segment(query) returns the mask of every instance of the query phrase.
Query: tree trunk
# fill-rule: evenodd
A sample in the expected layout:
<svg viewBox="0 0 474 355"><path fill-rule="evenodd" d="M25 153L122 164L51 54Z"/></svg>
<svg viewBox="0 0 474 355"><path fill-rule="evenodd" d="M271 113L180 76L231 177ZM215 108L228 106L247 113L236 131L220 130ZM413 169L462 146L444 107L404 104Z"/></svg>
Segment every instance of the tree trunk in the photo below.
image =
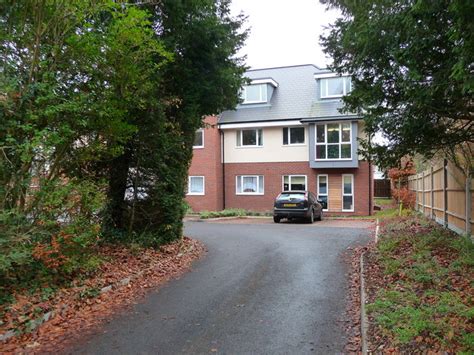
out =
<svg viewBox="0 0 474 355"><path fill-rule="evenodd" d="M124 200L127 187L128 174L132 155L130 146L126 146L123 154L113 159L111 162L109 177L109 189L108 193L109 207L108 209L109 219L108 223L110 228L117 229L125 229L125 220L126 204Z"/></svg>

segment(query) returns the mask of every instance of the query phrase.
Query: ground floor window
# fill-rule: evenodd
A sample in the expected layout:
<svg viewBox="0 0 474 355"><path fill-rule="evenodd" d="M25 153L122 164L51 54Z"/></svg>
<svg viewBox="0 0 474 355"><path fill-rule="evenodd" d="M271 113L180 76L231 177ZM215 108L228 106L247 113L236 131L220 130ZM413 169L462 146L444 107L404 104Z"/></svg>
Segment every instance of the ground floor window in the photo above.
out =
<svg viewBox="0 0 474 355"><path fill-rule="evenodd" d="M188 195L204 195L205 193L205 180L204 176L189 176L188 183Z"/></svg>
<svg viewBox="0 0 474 355"><path fill-rule="evenodd" d="M354 204L353 183L353 175L351 174L344 174L346 175L342 175L342 196L343 202L342 211L354 212Z"/></svg>
<svg viewBox="0 0 474 355"><path fill-rule="evenodd" d="M325 207L323 210L327 211L328 209L328 175L318 175L317 180L317 198L323 202Z"/></svg>
<svg viewBox="0 0 474 355"><path fill-rule="evenodd" d="M236 177L236 194L250 195L255 194L264 194L264 177L260 175L243 175Z"/></svg>
<svg viewBox="0 0 474 355"><path fill-rule="evenodd" d="M283 191L305 191L306 189L307 183L307 179L306 175L287 175L283 176Z"/></svg>

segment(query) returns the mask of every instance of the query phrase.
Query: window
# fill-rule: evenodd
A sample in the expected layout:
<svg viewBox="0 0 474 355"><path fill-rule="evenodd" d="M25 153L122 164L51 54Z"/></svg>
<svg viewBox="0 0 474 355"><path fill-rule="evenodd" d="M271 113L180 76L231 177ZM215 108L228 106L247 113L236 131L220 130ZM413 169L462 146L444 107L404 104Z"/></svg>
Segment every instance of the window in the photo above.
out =
<svg viewBox="0 0 474 355"><path fill-rule="evenodd" d="M351 78L349 77L333 77L329 78L320 79L321 87L321 98L333 98L340 97L349 93L352 89Z"/></svg>
<svg viewBox="0 0 474 355"><path fill-rule="evenodd" d="M241 130L237 131L237 146L252 147L263 146L263 134L262 129L244 129L246 130Z"/></svg>
<svg viewBox="0 0 474 355"><path fill-rule="evenodd" d="M268 102L267 101L267 84L258 84L254 85L250 85L244 86L242 90L242 94L243 104L260 103Z"/></svg>
<svg viewBox="0 0 474 355"><path fill-rule="evenodd" d="M205 180L204 176L189 176L188 183L188 195L204 195L205 193Z"/></svg>
<svg viewBox="0 0 474 355"><path fill-rule="evenodd" d="M317 194L317 199L323 201L324 205L325 203L323 210L326 211L328 210L328 175L318 175L318 183L317 190L318 196Z"/></svg>
<svg viewBox="0 0 474 355"><path fill-rule="evenodd" d="M342 175L342 194L343 202L342 211L354 211L354 207L353 203L354 199L353 192L353 176L352 174L348 174L346 175Z"/></svg>
<svg viewBox="0 0 474 355"><path fill-rule="evenodd" d="M316 125L316 160L333 160L337 159L344 160L350 160L352 156L351 141L352 140L351 133L351 122L346 123L342 123L320 124Z"/></svg>
<svg viewBox="0 0 474 355"><path fill-rule="evenodd" d="M236 176L236 194L247 195L251 195L255 194L263 195L264 191L264 177L260 175L255 176Z"/></svg>
<svg viewBox="0 0 474 355"><path fill-rule="evenodd" d="M293 145L304 144L305 142L305 128L303 127L287 127L283 128L283 145Z"/></svg>
<svg viewBox="0 0 474 355"><path fill-rule="evenodd" d="M283 177L283 191L306 191L307 182L307 178L306 175L286 175L284 176Z"/></svg>
<svg viewBox="0 0 474 355"><path fill-rule="evenodd" d="M202 129L200 129L195 132L195 136L193 146L193 148L203 148L204 146L204 130Z"/></svg>

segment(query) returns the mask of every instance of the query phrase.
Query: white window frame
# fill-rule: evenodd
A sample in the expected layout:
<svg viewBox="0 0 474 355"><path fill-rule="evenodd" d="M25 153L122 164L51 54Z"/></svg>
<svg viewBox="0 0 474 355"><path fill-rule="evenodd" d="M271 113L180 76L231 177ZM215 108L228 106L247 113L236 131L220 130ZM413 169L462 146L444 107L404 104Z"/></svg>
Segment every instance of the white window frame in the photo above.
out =
<svg viewBox="0 0 474 355"><path fill-rule="evenodd" d="M235 180L236 186L235 184L236 191L236 195L264 195L264 187L265 189L264 183L265 185L264 175L237 175ZM259 189L260 183L260 178L262 181L262 191L260 192L239 192L238 189L238 181L240 178L240 183L241 189L243 186L243 179L248 177L257 178L257 190Z"/></svg>
<svg viewBox="0 0 474 355"><path fill-rule="evenodd" d="M342 201L341 210L344 212L354 212L355 201L354 182L354 175L352 174L342 174L342 183L341 181L342 187ZM344 177L347 177L345 176L350 176L351 178L351 194L346 194L344 191ZM344 209L344 196L351 196L352 198L352 209Z"/></svg>
<svg viewBox="0 0 474 355"><path fill-rule="evenodd" d="M317 177L317 198L319 201L319 196L326 196L327 198L327 204L326 209L323 209L323 211L328 211L329 209L329 175L327 174L318 174ZM320 193L320 177L325 177L326 179L326 193L324 194Z"/></svg>
<svg viewBox="0 0 474 355"><path fill-rule="evenodd" d="M251 85L247 85L242 88L242 100L243 98L242 104L249 104L262 103L266 103L268 95L267 84L249 84ZM248 86L259 86L260 88L260 99L251 101L247 100L246 94L246 90Z"/></svg>
<svg viewBox="0 0 474 355"><path fill-rule="evenodd" d="M199 149L204 148L204 138L205 134L204 133L204 129L201 128L199 129L194 133L197 134L195 133L201 132L202 138L202 145L197 146L193 144L193 149Z"/></svg>
<svg viewBox="0 0 474 355"><path fill-rule="evenodd" d="M187 195L201 196L205 195L205 176L188 176L188 190ZM202 193L200 192L190 192L191 190L191 179L194 178L202 178L203 184L203 189Z"/></svg>
<svg viewBox="0 0 474 355"><path fill-rule="evenodd" d="M283 143L283 146L302 146L306 145L306 129L303 127L305 126L290 126L288 127L284 127L282 130L284 136L284 130L285 128L288 130L287 133L287 139L288 143L286 144ZM296 128L303 128L304 134L304 142L302 143L291 143L291 129L295 129Z"/></svg>
<svg viewBox="0 0 474 355"><path fill-rule="evenodd" d="M280 191L285 191L284 188L285 181L284 183L285 177L288 177L289 179L289 187L290 189L286 191L307 191L307 186L308 188L307 181L307 175L299 174L295 174L293 175L282 175L282 190ZM305 179L305 190L292 190L291 187L291 181L292 177L304 177Z"/></svg>
<svg viewBox="0 0 474 355"><path fill-rule="evenodd" d="M259 130L261 130L261 137L262 141L264 141L263 133L263 129L261 128L248 128L244 129L240 129L236 131L236 134L239 140L240 145L236 145L237 148L262 148L264 143L260 141L260 136L258 133ZM255 131L256 137L256 144L254 145L243 145L243 136L242 132L244 131ZM236 139L236 144L237 142L237 137ZM259 144L259 143L261 143L263 144Z"/></svg>
<svg viewBox="0 0 474 355"><path fill-rule="evenodd" d="M320 80L320 95L321 99L332 98L339 98L344 96L351 91L351 80L348 80L349 76L334 76L330 77L322 78ZM342 79L343 81L343 92L342 94L332 95L328 95L328 86L329 80L333 80L334 79Z"/></svg>
<svg viewBox="0 0 474 355"><path fill-rule="evenodd" d="M315 161L349 161L353 159L353 154L352 147L353 149L352 143L353 145L352 138L352 122L330 122L332 123L315 124L314 129L315 139L314 137L315 145L314 149L315 157ZM339 124L339 143L332 143L328 143L328 133L327 128L328 124ZM328 158L328 145L337 145L339 146L339 158ZM325 133L325 142L323 143L317 141L317 129L318 125L324 125ZM348 142L342 142L342 125L345 123L349 123L349 138L350 138ZM341 144L350 144L350 154L351 154L349 158L341 158ZM322 159L317 157L317 145L321 146L325 146L326 152L326 158Z"/></svg>

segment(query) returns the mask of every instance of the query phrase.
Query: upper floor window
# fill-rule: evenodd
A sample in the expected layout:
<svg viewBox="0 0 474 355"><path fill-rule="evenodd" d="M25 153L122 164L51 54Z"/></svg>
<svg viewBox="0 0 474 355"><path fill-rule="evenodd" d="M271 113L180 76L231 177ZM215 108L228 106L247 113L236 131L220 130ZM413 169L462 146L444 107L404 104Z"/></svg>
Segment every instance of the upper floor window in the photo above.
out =
<svg viewBox="0 0 474 355"><path fill-rule="evenodd" d="M341 97L347 94L351 91L351 81L350 77L331 77L329 78L324 78L320 79L321 81L321 98L332 98Z"/></svg>
<svg viewBox="0 0 474 355"><path fill-rule="evenodd" d="M204 130L202 129L198 129L195 133L194 143L193 144L193 148L203 148L204 146Z"/></svg>
<svg viewBox="0 0 474 355"><path fill-rule="evenodd" d="M250 85L244 86L242 90L242 94L243 104L260 103L268 102L267 101L267 84L253 84L255 85Z"/></svg>
<svg viewBox="0 0 474 355"><path fill-rule="evenodd" d="M237 139L236 143L239 148L241 146L246 147L252 147L263 146L263 134L262 129L246 129L242 130L238 130L237 133Z"/></svg>
<svg viewBox="0 0 474 355"><path fill-rule="evenodd" d="M305 142L305 131L304 127L287 127L283 128L283 145L291 145L304 144Z"/></svg>
<svg viewBox="0 0 474 355"><path fill-rule="evenodd" d="M345 122L344 123L316 124L316 160L338 160L336 159L349 160L352 158L352 152L351 145L352 141L351 134L351 122Z"/></svg>

